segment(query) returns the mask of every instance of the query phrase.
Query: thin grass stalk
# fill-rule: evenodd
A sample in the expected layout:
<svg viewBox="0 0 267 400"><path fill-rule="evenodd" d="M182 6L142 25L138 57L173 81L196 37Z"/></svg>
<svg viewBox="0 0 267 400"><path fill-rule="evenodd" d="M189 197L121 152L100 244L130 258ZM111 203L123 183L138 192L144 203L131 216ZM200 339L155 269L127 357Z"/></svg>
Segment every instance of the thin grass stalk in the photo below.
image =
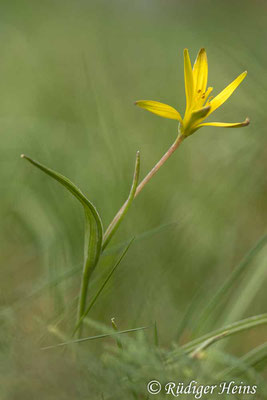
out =
<svg viewBox="0 0 267 400"><path fill-rule="evenodd" d="M237 333L250 329L257 326L267 324L267 313L251 317L245 319L228 325L211 332L184 345L182 348L186 353L190 353L203 343L215 337L219 338L219 335L222 335L221 338L225 338Z"/></svg>
<svg viewBox="0 0 267 400"><path fill-rule="evenodd" d="M84 247L85 245L84 252L84 264L81 285L79 297L77 322L79 322L84 314L86 305L87 294L90 281L95 268L98 262L100 254L95 252L95 248L96 244L95 242L96 234L96 226L90 214L85 211L85 240ZM79 327L78 335L81 336L82 332L82 324Z"/></svg>
<svg viewBox="0 0 267 400"><path fill-rule="evenodd" d="M238 280L240 280L244 273L247 269L254 258L259 252L267 243L267 234L261 237L253 248L249 250L249 251L233 271L226 280L223 284L217 291L212 299L208 303L200 315L196 323L194 331L196 335L201 331L210 315L214 314L213 313L226 297L229 291Z"/></svg>
<svg viewBox="0 0 267 400"><path fill-rule="evenodd" d="M85 304L84 302L84 307L81 313L77 322L76 326L74 330L73 335L77 332L81 333L81 329L83 321L90 311L103 290L117 268L126 254L128 250L134 239L132 239L126 247L125 249L114 266L109 273L97 292L91 301L87 308L85 308ZM85 297L82 301L86 301L86 294L85 292Z"/></svg>

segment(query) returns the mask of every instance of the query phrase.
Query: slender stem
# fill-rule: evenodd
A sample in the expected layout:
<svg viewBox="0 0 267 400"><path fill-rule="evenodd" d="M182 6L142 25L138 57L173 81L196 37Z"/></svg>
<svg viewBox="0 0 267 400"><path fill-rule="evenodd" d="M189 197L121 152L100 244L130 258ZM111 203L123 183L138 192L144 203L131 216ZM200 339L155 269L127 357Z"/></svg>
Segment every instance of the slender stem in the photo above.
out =
<svg viewBox="0 0 267 400"><path fill-rule="evenodd" d="M180 145L184 138L182 135L178 135L177 139L175 141L172 145L168 150L146 176L139 184L135 193L135 197L139 194L144 187L162 166Z"/></svg>
<svg viewBox="0 0 267 400"><path fill-rule="evenodd" d="M79 331L77 328L78 333L77 337L81 337L82 333L82 326L84 311L85 313L87 295L89 283L90 282L93 271L92 267L85 276L84 272L83 274L79 298L78 310L77 319L77 325L79 322ZM76 334L76 329L75 332Z"/></svg>
<svg viewBox="0 0 267 400"><path fill-rule="evenodd" d="M151 170L140 183L137 188L135 193L134 198L139 194L144 187L156 173L180 145L184 138L184 136L180 134L179 134L175 141L165 154L162 157ZM112 221L108 227L104 235L104 244L106 240L109 233L111 229L118 219L123 212L125 208L127 205L127 201L126 201L117 213Z"/></svg>
<svg viewBox="0 0 267 400"><path fill-rule="evenodd" d="M96 235L95 235L97 227L91 214L85 210L85 227L84 250L84 264L81 285L79 297L78 308L77 323L79 322L85 312L87 293L92 274L97 264L99 257L100 253L96 251ZM79 330L78 335L80 337L82 333L82 325Z"/></svg>

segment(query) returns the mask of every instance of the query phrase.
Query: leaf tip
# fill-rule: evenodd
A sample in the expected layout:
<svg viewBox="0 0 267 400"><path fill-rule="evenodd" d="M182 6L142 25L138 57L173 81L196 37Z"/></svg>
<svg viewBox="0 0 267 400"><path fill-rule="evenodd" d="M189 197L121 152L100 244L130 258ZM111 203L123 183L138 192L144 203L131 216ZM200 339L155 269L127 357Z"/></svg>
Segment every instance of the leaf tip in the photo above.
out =
<svg viewBox="0 0 267 400"><path fill-rule="evenodd" d="M250 123L250 119L247 117L244 122L244 126L248 126Z"/></svg>

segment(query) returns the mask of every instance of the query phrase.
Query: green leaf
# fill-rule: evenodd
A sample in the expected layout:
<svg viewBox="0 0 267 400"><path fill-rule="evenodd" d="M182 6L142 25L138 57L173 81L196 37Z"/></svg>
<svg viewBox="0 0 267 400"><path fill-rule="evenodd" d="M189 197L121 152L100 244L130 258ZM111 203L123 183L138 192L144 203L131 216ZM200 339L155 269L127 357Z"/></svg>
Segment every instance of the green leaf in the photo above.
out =
<svg viewBox="0 0 267 400"><path fill-rule="evenodd" d="M256 244L246 255L239 264L233 271L224 283L218 290L214 296L205 308L201 314L197 322L195 330L196 333L200 331L205 325L205 323L208 318L221 303L222 301L227 295L229 291L237 281L239 281L250 264L252 260L258 253L267 242L267 235L264 235Z"/></svg>
<svg viewBox="0 0 267 400"><path fill-rule="evenodd" d="M186 353L191 353L195 350L200 346L206 342L211 340L212 343L213 339L216 341L220 339L228 337L240 332L247 330L260 325L267 324L267 313L256 316L250 317L245 319L226 326L222 328L213 331L182 346L181 349ZM177 349L172 353L173 357L177 353ZM178 352L181 352L179 347Z"/></svg>
<svg viewBox="0 0 267 400"><path fill-rule="evenodd" d="M224 377L227 376L231 377L239 375L248 370L248 368L252 368L259 369L256 367L261 366L259 367L263 368L267 361L267 341L259 346L258 346L247 353L238 360L238 365L232 366L224 370L220 375L220 377Z"/></svg>
<svg viewBox="0 0 267 400"><path fill-rule="evenodd" d="M127 246L117 261L114 266L109 273L97 292L84 312L80 317L78 322L74 330L73 335L74 335L81 325L84 319L88 314L94 305L104 288L114 273L129 249L129 248L133 242L134 238L133 238Z"/></svg>
<svg viewBox="0 0 267 400"><path fill-rule="evenodd" d="M190 357L198 359L197 358L201 357L202 352L212 345L214 343L222 339L227 335L228 331L226 331L222 333L212 337L201 343L195 350L190 353Z"/></svg>
<svg viewBox="0 0 267 400"><path fill-rule="evenodd" d="M139 150L136 155L135 167L132 184L128 198L118 213L112 221L108 227L104 235L102 249L102 252L108 244L124 218L130 207L134 199L138 183L139 178L140 166L140 155Z"/></svg>
<svg viewBox="0 0 267 400"><path fill-rule="evenodd" d="M40 163L23 154L22 153L21 158L25 159L35 166L60 183L65 187L80 201L83 206L90 210L92 214L93 214L100 231L102 232L102 225L100 217L95 207L86 197L77 186L73 184L70 180L61 174L56 172Z"/></svg>
<svg viewBox="0 0 267 400"><path fill-rule="evenodd" d="M83 205L85 213L85 232L84 255L84 261L83 274L80 295L78 315L79 319L83 315L86 303L86 298L89 281L94 270L98 262L101 252L103 233L102 221L95 207L87 198L76 185L73 184L69 179L38 162L23 154L21 157L25 159L61 184Z"/></svg>
<svg viewBox="0 0 267 400"><path fill-rule="evenodd" d="M84 342L86 341L90 341L94 340L101 339L109 337L114 337L114 336L123 334L135 332L147 329L150 327L148 326L143 326L145 327L140 327L116 332L104 334L88 337L77 339L65 342L59 343L58 344L44 347L40 348L43 350L53 349L54 348L64 346L71 344Z"/></svg>
<svg viewBox="0 0 267 400"><path fill-rule="evenodd" d="M266 280L267 276L266 271L266 266L267 246L265 243L265 247L261 249L253 259L251 263L251 267L246 270L242 275L243 275L242 279L239 279L238 285L235 289L231 296L231 300L224 306L222 311L220 314L220 320L227 324L237 320L243 317L250 306L252 302L259 294L261 290L266 284Z"/></svg>
<svg viewBox="0 0 267 400"><path fill-rule="evenodd" d="M203 295L202 290L198 290L193 297L185 311L184 315L181 319L180 323L178 327L178 331L176 337L176 341L178 341L179 342L184 332L188 327L193 319L194 314L197 309L197 305L199 304L200 300Z"/></svg>
<svg viewBox="0 0 267 400"><path fill-rule="evenodd" d="M164 230L178 226L179 222L173 222L171 223L163 224L156 227L152 229L136 235L135 238L135 242L138 241L148 238L152 237L152 236L162 232ZM103 252L103 255L108 255L112 254L117 253L128 243L129 239L110 247Z"/></svg>

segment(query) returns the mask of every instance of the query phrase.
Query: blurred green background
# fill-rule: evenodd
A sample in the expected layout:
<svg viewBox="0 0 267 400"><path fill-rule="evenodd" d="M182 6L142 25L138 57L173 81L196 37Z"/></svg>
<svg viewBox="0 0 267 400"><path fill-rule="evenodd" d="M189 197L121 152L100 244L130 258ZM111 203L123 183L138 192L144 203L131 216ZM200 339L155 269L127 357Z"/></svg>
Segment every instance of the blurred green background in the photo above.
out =
<svg viewBox="0 0 267 400"><path fill-rule="evenodd" d="M241 130L212 128L203 128L188 139L149 184L135 202L99 267L104 272L118 256L116 245L135 236L136 240L111 282L92 311L91 318L108 325L114 316L121 330L150 324L157 320L161 344L167 348L176 339L182 317L197 294L192 321L241 259L265 232L267 219L266 150L267 65L266 44L267 5L265 1L163 0L148 0L6 1L0 0L0 139L1 223L0 227L1 301L1 362L3 399L19 399L54 398L87 398L75 391L68 379L74 373L67 363L52 359L55 355L39 353L39 347L60 341L49 329L57 320L60 332L68 332L73 322L82 266L83 244L83 213L81 208L63 188L19 157L24 153L67 176L84 191L97 207L106 227L128 194L133 171L136 150L141 150L141 175L145 175L175 139L177 127L175 121L162 119L134 107L134 101L140 99L158 100L174 106L183 114L185 103L183 72L183 48L189 48L192 62L201 46L206 48L209 62L209 82L216 94L244 70L248 70L248 76L229 101L212 116L212 121L239 122L250 116L251 125ZM222 311L210 317L206 329L264 312L266 301L264 271L267 248L261 251L237 286ZM267 331L259 328L227 342L228 350L238 355L261 343ZM102 344L94 342L84 346L89 359L91 353L100 351ZM51 394L63 381L65 386L55 397ZM184 333L182 341L191 335L190 325ZM56 366L52 373L50 365Z"/></svg>

